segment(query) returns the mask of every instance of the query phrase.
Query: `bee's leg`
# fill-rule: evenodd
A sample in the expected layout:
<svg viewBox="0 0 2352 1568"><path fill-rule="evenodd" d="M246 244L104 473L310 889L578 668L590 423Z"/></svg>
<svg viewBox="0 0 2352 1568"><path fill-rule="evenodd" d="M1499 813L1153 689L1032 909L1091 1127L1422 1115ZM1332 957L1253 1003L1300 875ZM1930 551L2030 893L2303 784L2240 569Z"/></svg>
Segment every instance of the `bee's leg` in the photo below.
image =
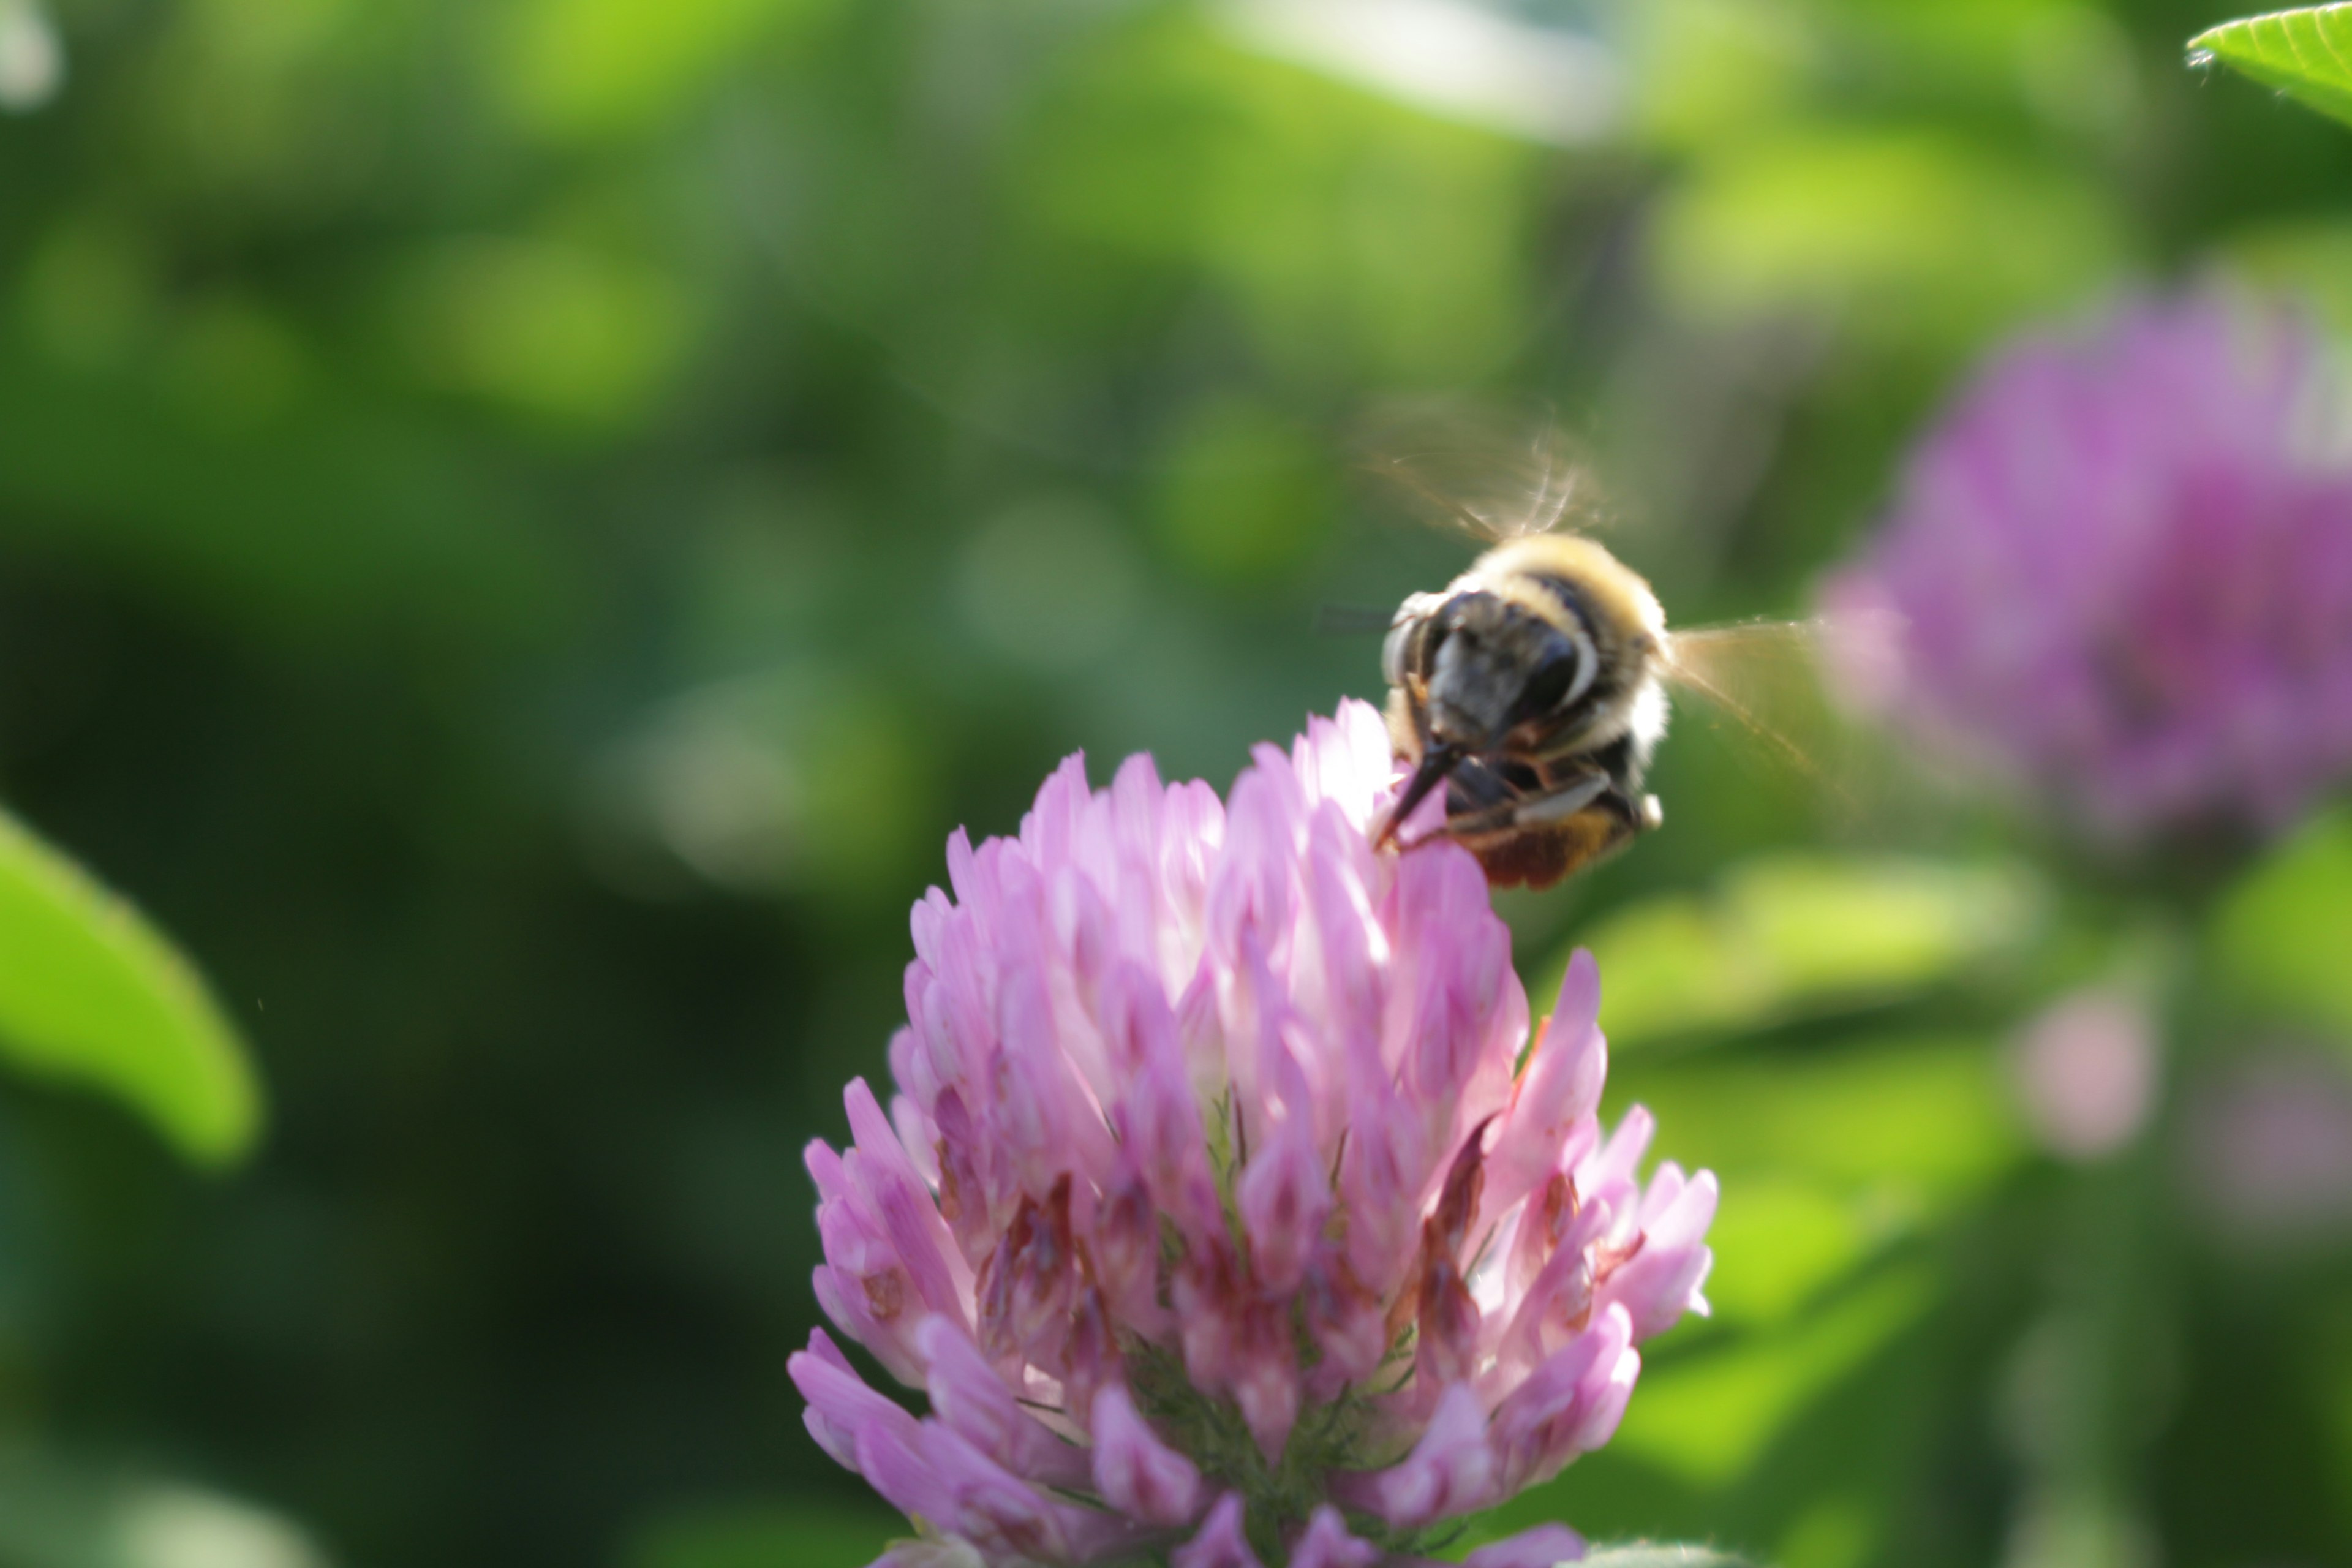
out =
<svg viewBox="0 0 2352 1568"><path fill-rule="evenodd" d="M1595 772L1556 791L1519 803L1507 819L1509 826L1524 827L1553 824L1578 815L1612 790L1613 781L1606 774Z"/></svg>
<svg viewBox="0 0 2352 1568"><path fill-rule="evenodd" d="M1445 836L1465 841L1558 824L1588 810L1612 793L1612 782L1606 774L1596 773L1570 782L1565 787L1532 797L1482 771L1474 780L1474 798L1482 794L1490 802L1472 809L1449 812L1444 831ZM1489 790L1475 790L1475 781L1481 779L1494 786Z"/></svg>
<svg viewBox="0 0 2352 1568"><path fill-rule="evenodd" d="M1454 832L1458 826L1467 825L1472 831L1490 830L1507 825L1511 815L1527 797L1523 788L1484 762L1475 758L1465 761L1448 779L1446 832Z"/></svg>

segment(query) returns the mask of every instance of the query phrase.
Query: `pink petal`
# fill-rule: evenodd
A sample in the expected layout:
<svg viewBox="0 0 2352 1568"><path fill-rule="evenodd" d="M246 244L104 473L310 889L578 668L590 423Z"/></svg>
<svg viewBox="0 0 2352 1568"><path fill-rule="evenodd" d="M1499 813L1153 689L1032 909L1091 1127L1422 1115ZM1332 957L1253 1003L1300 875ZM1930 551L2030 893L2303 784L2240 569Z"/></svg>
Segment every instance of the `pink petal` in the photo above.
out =
<svg viewBox="0 0 2352 1568"><path fill-rule="evenodd" d="M1435 1521L1475 1510L1492 1501L1496 1466L1486 1439L1486 1414L1468 1384L1456 1384L1444 1392L1426 1429L1406 1460L1386 1470L1341 1478L1332 1489L1339 1500L1366 1509L1400 1529L1418 1529Z"/></svg>
<svg viewBox="0 0 2352 1568"><path fill-rule="evenodd" d="M1262 1287L1285 1294L1299 1285L1310 1250L1322 1232L1331 1202L1322 1161L1316 1149L1307 1118L1302 1113L1286 1120L1253 1154L1237 1184L1236 1196L1244 1231L1249 1238L1251 1268Z"/></svg>
<svg viewBox="0 0 2352 1568"><path fill-rule="evenodd" d="M1327 1505L1315 1510L1307 1530L1291 1551L1289 1568L1371 1568L1383 1555L1377 1547L1349 1533L1338 1510Z"/></svg>
<svg viewBox="0 0 2352 1568"><path fill-rule="evenodd" d="M1582 1560L1587 1545L1580 1534L1561 1523L1544 1523L1475 1550L1464 1561L1464 1568L1556 1568L1559 1563Z"/></svg>
<svg viewBox="0 0 2352 1568"><path fill-rule="evenodd" d="M1607 1064L1606 1044L1596 1025L1599 993L1598 969L1588 951L1579 948L1571 958L1553 1016L1534 1047L1489 1152L1490 1196L1498 1213L1571 1160L1570 1146L1594 1135L1590 1121L1599 1103Z"/></svg>
<svg viewBox="0 0 2352 1568"><path fill-rule="evenodd" d="M959 1324L934 1315L918 1327L915 1340L929 1363L928 1389L935 1416L1002 1465L1029 1479L1061 1487L1083 1486L1088 1471L1082 1451L1055 1436L1022 1406Z"/></svg>
<svg viewBox="0 0 2352 1568"><path fill-rule="evenodd" d="M1703 1172L1684 1186L1644 1234L1641 1249L1600 1286L1597 1300L1622 1304L1631 1316L1635 1342L1649 1339L1673 1326L1686 1310L1706 1311L1700 1289L1712 1264L1712 1252L1696 1238L1704 1235L1717 1206L1717 1184L1712 1173Z"/></svg>
<svg viewBox="0 0 2352 1568"><path fill-rule="evenodd" d="M1157 1525L1180 1525L1197 1516L1202 1481L1195 1466L1164 1444L1141 1418L1126 1390L1115 1385L1103 1388L1093 1399L1091 1426L1095 1444L1092 1471L1096 1488L1106 1502L1128 1514Z"/></svg>
<svg viewBox="0 0 2352 1568"><path fill-rule="evenodd" d="M1192 1541L1175 1549L1170 1559L1171 1568L1264 1568L1250 1546L1244 1528L1244 1515L1243 1500L1238 1492L1227 1492L1218 1500Z"/></svg>
<svg viewBox="0 0 2352 1568"><path fill-rule="evenodd" d="M896 1541L868 1568L989 1568L985 1559L971 1542L960 1536Z"/></svg>
<svg viewBox="0 0 2352 1568"><path fill-rule="evenodd" d="M1612 1434L1639 1367L1639 1354L1631 1349L1632 1323L1623 1308L1613 1306L1597 1316L1592 1326L1538 1367L1494 1412L1489 1441L1501 1465L1500 1489L1505 1496L1549 1478L1579 1453L1599 1447Z"/></svg>
<svg viewBox="0 0 2352 1568"><path fill-rule="evenodd" d="M902 1426L910 1435L916 1421L899 1406L866 1385L821 1329L812 1331L809 1348L788 1358L787 1372L809 1405L804 1423L820 1446L845 1468L858 1468L855 1455L857 1437L868 1427L877 1425Z"/></svg>
<svg viewBox="0 0 2352 1568"><path fill-rule="evenodd" d="M954 1497L924 1454L923 1433L910 1420L906 1427L877 1422L860 1429L855 1446L856 1468L889 1504L910 1518L939 1521L951 1521L959 1513Z"/></svg>

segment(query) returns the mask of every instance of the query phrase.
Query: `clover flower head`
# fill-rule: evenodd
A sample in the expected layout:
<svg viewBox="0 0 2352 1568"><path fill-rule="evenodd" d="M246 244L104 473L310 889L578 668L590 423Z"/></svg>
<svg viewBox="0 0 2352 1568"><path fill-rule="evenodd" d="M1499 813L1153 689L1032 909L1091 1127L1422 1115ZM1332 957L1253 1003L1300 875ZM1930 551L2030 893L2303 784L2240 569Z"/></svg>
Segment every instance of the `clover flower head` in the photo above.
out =
<svg viewBox="0 0 2352 1568"><path fill-rule="evenodd" d="M815 1290L831 1321L930 1404L921 1420L864 1384L822 1329L791 1364L814 1438L919 1525L883 1562L903 1568L1163 1562L1172 1568L1348 1568L1409 1563L1436 1527L1544 1480L1612 1435L1641 1365L1636 1344L1699 1310L1717 1184L1667 1163L1638 1179L1652 1121L1636 1108L1605 1138L1595 1117L1605 1069L1594 963L1580 952L1531 1047L1528 1004L1476 861L1442 838L1399 855L1371 844L1396 773L1378 714L1350 701L1284 752L1261 746L1225 803L1201 782L1165 786L1141 755L1093 793L1076 757L1047 780L1015 838L950 842L950 883L918 903L888 1109L860 1079L847 1089L850 1147L810 1146L824 1255ZM1566 1527L1549 1524L1473 1553L1475 1568L1545 1568L1582 1550Z"/></svg>
<svg viewBox="0 0 2352 1568"><path fill-rule="evenodd" d="M2177 826L2279 827L2352 769L2352 456L2345 441L2347 401L2325 344L2292 313L2211 287L2174 300L2134 302L2081 338L2028 337L2001 351L1912 457L1892 520L1861 559L1831 581L1827 607L1894 629L1865 696L2022 784L2099 837L2126 843Z"/></svg>

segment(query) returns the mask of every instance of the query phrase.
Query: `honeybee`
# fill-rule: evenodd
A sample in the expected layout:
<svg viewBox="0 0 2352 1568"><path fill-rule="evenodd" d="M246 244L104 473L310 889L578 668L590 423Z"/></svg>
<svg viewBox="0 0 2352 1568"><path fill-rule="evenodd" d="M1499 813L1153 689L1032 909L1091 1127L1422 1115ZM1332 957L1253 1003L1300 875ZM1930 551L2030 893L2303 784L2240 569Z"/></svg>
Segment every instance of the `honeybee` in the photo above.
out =
<svg viewBox="0 0 2352 1568"><path fill-rule="evenodd" d="M1643 784L1668 722L1670 686L1700 693L1808 775L1819 772L1806 753L1752 708L1739 667L1788 668L1792 657L1809 665L1820 623L1761 621L1671 632L1651 585L1596 541L1565 527L1580 480L1550 460L1527 507L1512 519L1450 501L1453 521L1495 543L1442 591L1409 595L1391 618L1382 653L1389 728L1397 756L1413 769L1381 837L1385 843L1432 792L1445 788L1444 834L1473 851L1494 885L1549 888L1662 825L1662 806Z"/></svg>

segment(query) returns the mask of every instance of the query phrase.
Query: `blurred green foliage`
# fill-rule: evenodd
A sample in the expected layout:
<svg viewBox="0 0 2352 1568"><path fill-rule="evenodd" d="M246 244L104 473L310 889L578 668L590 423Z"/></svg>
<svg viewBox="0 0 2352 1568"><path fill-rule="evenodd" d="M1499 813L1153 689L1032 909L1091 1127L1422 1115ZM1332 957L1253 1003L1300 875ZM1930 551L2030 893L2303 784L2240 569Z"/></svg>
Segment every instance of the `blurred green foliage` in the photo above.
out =
<svg viewBox="0 0 2352 1568"><path fill-rule="evenodd" d="M128 1473L90 1473L14 1450L0 1454L0 1559L25 1568L199 1568L205 1563L236 1564L238 1568L319 1568L327 1560L301 1531L262 1509L198 1489Z"/></svg>
<svg viewBox="0 0 2352 1568"><path fill-rule="evenodd" d="M1608 976L1602 1027L1619 1047L1696 1032L1763 1026L1844 1011L1974 973L2033 944L2047 928L2047 896L2030 873L2016 866L1975 868L1902 860L1866 861L1780 855L1750 859L1726 877L1712 898L1674 893L1630 904L1578 934ZM1557 991L1565 956L1546 980L1532 983L1538 994Z"/></svg>
<svg viewBox="0 0 2352 1568"><path fill-rule="evenodd" d="M2352 817L2340 811L2307 823L2296 836L2278 847L2231 891L2213 917L2213 959L2220 977L2242 1003L2277 1021L2319 1026L2352 1042Z"/></svg>
<svg viewBox="0 0 2352 1568"><path fill-rule="evenodd" d="M39 1078L0 1083L0 1430L57 1481L40 1498L0 1474L0 1564L93 1563L128 1496L257 1499L331 1560L686 1568L866 1559L896 1527L806 1439L782 1363L815 1319L804 1140L840 1133L839 1083L880 1068L918 896L952 826L1002 833L1066 751L1229 781L1250 746L1377 684L1377 647L1315 632L1319 605L1390 606L1465 558L1354 478L1363 416L1397 395L1468 394L1559 413L1607 476L1622 549L1682 620L1793 612L1885 498L1905 444L1997 335L2226 262L2352 327L2352 142L2251 84L2185 69L2181 41L2215 18L2177 0L1489 0L1538 63L1576 46L1578 115L1549 77L1441 91L1330 37L1269 41L1257 6L1170 0L0 0L0 795L186 942L249 1037L273 1107L269 1139L231 1180L201 1182L112 1107ZM1615 1109L1653 1105L1663 1154L1723 1175L1716 1319L1658 1342L1620 1441L1479 1528L1563 1516L1598 1540L1690 1539L1793 1568L2039 1563L2027 1528L2053 1496L2146 1534L2178 1568L2352 1559L2352 1287L2340 1238L2254 1254L2200 1210L2177 1126L2253 1034L2352 1037L2341 969L2352 882L2339 819L2286 842L2212 910L2158 908L1984 813L1898 803L1856 814L1690 712L1660 759L1668 829L1567 889L1505 900L1540 1011L1573 941L1601 952ZM2165 984L2216 980L2176 1026L2166 1103L2144 1148L2081 1172L2038 1152L2014 1103L2018 1020L2152 951ZM214 1012L142 939L118 935L116 977L163 976L177 1058L117 1056L112 1084L199 1152L236 1146L252 1115ZM0 894L0 938L87 890L32 849ZM2093 1379L2063 1420L2036 1401L2086 1343L2132 1357L2131 1400Z"/></svg>
<svg viewBox="0 0 2352 1568"><path fill-rule="evenodd" d="M185 962L134 912L13 821L0 814L0 1058L37 1076L80 1080L110 1090L144 1113L192 1159L215 1164L244 1152L257 1132L259 1096L239 1040Z"/></svg>
<svg viewBox="0 0 2352 1568"><path fill-rule="evenodd" d="M623 1568L761 1568L784 1562L814 1568L863 1568L874 1559L879 1542L908 1534L907 1523L877 1502L832 1509L803 1501L791 1506L741 1507L686 1513L663 1520L630 1544L620 1558Z"/></svg>

